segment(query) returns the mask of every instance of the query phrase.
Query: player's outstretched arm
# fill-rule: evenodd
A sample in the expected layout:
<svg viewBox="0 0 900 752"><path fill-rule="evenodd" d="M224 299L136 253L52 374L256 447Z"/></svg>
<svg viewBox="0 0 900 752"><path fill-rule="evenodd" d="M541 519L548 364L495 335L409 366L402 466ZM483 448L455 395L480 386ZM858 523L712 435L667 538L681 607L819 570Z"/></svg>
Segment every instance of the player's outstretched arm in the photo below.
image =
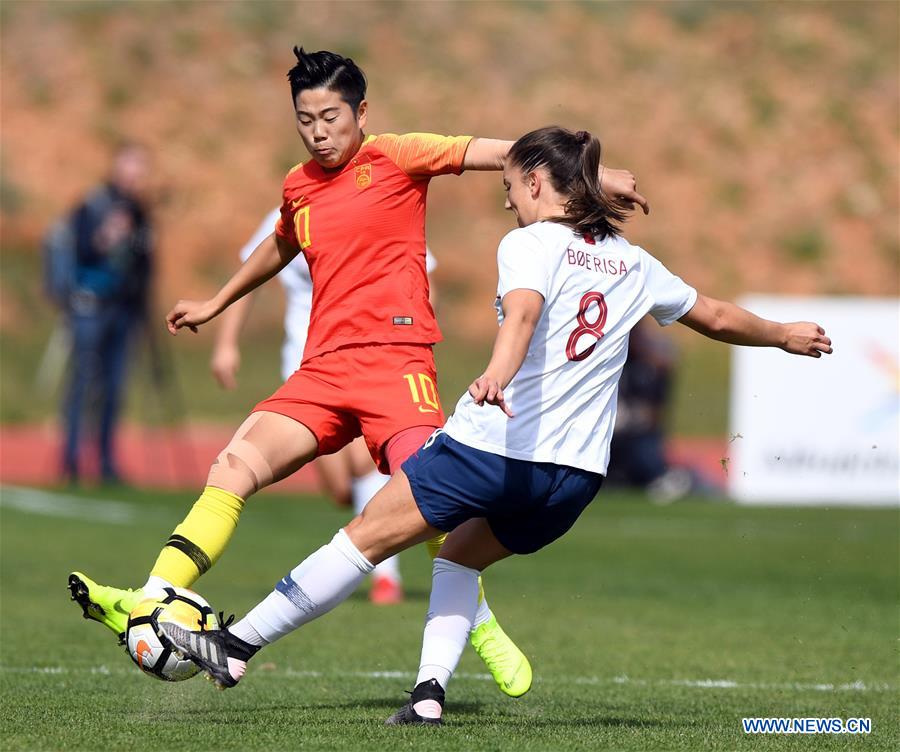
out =
<svg viewBox="0 0 900 752"><path fill-rule="evenodd" d="M500 407L510 418L515 417L509 406L505 403L503 391L518 371L524 360L544 303L543 295L531 289L515 289L506 294L502 301L504 318L495 341L491 359L484 373L471 384L468 391L477 404L482 405L486 403Z"/></svg>
<svg viewBox="0 0 900 752"><path fill-rule="evenodd" d="M251 293L238 300L227 309L222 316L210 362L210 368L216 381L223 389L232 390L237 387L237 374L240 368L241 360L239 341L241 332L248 318L255 293Z"/></svg>
<svg viewBox="0 0 900 752"><path fill-rule="evenodd" d="M241 356L239 344L240 335L249 316L253 299L253 292L232 304L223 314L210 361L210 368L218 384L227 391L237 388L237 376L241 363ZM254 250L264 245L275 244L274 234L269 234ZM266 220L257 233L270 224Z"/></svg>
<svg viewBox="0 0 900 752"><path fill-rule="evenodd" d="M832 343L821 326L812 322L779 323L761 318L735 304L698 295L697 302L679 321L698 332L713 339L736 345L777 347L789 353L818 358L823 354L832 354Z"/></svg>
<svg viewBox="0 0 900 752"><path fill-rule="evenodd" d="M206 301L180 300L166 316L166 322L169 332L175 335L179 329L186 327L195 333L199 326L212 319L233 303L278 273L300 252L278 236L274 236L276 242L271 242L273 236L269 236L258 246L247 260L214 297Z"/></svg>
<svg viewBox="0 0 900 752"><path fill-rule="evenodd" d="M466 150L463 162L464 170L503 171L505 159L514 142L514 141L475 137L470 142Z"/></svg>
<svg viewBox="0 0 900 752"><path fill-rule="evenodd" d="M505 140L482 138L475 137L468 145L463 162L463 168L467 170L498 171L503 169L505 159L514 142ZM600 186L602 191L613 198L618 199L630 209L636 204L640 205L645 215L649 214L650 208L647 199L636 190L636 178L630 171L608 168L600 165Z"/></svg>

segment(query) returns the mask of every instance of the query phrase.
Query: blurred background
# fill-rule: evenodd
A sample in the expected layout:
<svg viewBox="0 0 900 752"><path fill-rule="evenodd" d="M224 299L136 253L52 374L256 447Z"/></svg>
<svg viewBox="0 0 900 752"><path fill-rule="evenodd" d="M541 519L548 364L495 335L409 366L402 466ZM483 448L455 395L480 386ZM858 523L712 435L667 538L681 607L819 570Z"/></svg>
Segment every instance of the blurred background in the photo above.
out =
<svg viewBox="0 0 900 752"><path fill-rule="evenodd" d="M239 250L279 199L284 173L306 156L296 132L286 76L294 45L338 51L357 60L369 77L370 132L430 131L512 138L550 122L599 134L606 164L632 170L653 211L629 221L625 235L708 295L736 299L769 318L820 321L835 340L835 354L821 361L713 343L680 326L641 325L633 334L608 485L562 542L490 570L490 600L511 635L531 657L541 684L516 704L502 700L473 654L464 657L443 747L471 749L474 728L484 749L741 749L752 743L740 729L741 716L873 718L866 749L898 750L898 676L900 348L900 5L896 2L160 2L0 1L0 717L4 749L96 749L98 737L126 749L267 749L296 747L398 749L398 740L382 723L413 678L431 572L421 546L400 555L405 602L375 612L362 592L336 614L277 644L240 693L212 693L203 681L168 685L140 676L99 626L86 626L63 584L73 567L114 585L141 584L160 544L202 485L210 463L251 407L279 385L285 294L275 281L261 288L243 335L237 390L223 391L209 372L218 323L172 338L162 320L176 299L212 295L237 267ZM436 348L441 396L448 409L486 361L495 330L496 243L513 225L496 173L434 179L427 218L439 318L446 340ZM214 605L243 613L303 554L326 540L350 516L318 493L316 470L306 467L246 513L226 555L198 588ZM109 262L84 285L108 295L68 296L79 322L47 295L49 253L85 206L95 210L92 252ZM101 357L100 375L85 370L78 484L65 475L63 416L72 371L66 339ZM114 465L106 468L96 452L109 405L102 386L121 382L123 401ZM96 344L106 310L100 298L125 307L129 325ZM144 145L124 164L114 158L128 141ZM771 506L778 501L817 505L808 509Z"/></svg>
<svg viewBox="0 0 900 752"><path fill-rule="evenodd" d="M148 147L149 183L144 194L155 235L149 327L136 329L119 447L121 480L128 484L197 486L211 459L251 407L278 385L284 295L277 283L264 287L243 336L238 390L218 389L208 370L216 323L195 335L167 336L161 318L176 299L208 297L235 271L238 251L279 198L284 172L306 156L295 130L286 73L293 63L292 45L334 50L355 59L369 76L370 132L434 131L511 138L550 122L599 134L607 165L632 169L653 211L630 221L625 234L705 293L730 299L753 293L881 299L895 306L900 282L898 7L897 3L535 2L17 2L0 5L2 81L0 180L0 377L0 478L5 482L53 484L61 479L60 409L66 374L59 315L45 293L42 247L53 222L72 210L107 176L117 146L132 139ZM449 408L486 360L494 332L495 248L510 224L498 175L478 174L432 181L427 240L437 258L438 316L447 340L437 349L442 399ZM729 424L729 349L674 326L642 350L666 372L664 389L643 390L665 435L666 462L687 469L692 489L716 493L726 485L737 428ZM890 431L897 414L897 343L890 319L881 342Z"/></svg>

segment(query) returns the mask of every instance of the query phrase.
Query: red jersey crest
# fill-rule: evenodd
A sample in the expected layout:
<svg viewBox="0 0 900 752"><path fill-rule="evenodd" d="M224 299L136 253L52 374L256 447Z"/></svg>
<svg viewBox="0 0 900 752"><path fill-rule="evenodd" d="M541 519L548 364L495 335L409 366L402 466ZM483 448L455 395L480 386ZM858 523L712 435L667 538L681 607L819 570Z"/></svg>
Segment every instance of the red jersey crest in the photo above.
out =
<svg viewBox="0 0 900 752"><path fill-rule="evenodd" d="M368 164L361 164L355 167L355 173L356 187L361 190L366 188L372 183L372 165L367 163Z"/></svg>

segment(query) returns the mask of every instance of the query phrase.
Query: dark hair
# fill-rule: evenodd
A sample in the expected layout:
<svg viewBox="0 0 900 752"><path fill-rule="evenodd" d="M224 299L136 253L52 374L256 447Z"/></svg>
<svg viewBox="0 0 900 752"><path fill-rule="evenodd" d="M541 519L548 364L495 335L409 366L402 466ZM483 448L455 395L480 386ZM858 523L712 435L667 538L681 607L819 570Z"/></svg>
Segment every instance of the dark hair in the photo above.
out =
<svg viewBox="0 0 900 752"><path fill-rule="evenodd" d="M587 131L572 132L557 126L549 126L525 134L514 143L507 157L508 162L527 174L539 168L545 168L549 174L551 183L556 191L568 198L565 208L565 215L551 219L570 226L579 234L588 234L603 239L621 232L619 224L625 221L627 214L626 207L601 193L599 171L602 144Z"/></svg>
<svg viewBox="0 0 900 752"><path fill-rule="evenodd" d="M339 93L355 114L366 94L367 82L365 75L353 60L329 51L306 52L303 48L294 46L293 50L298 62L287 74L291 88L292 101L296 102L297 95L303 90L323 87Z"/></svg>

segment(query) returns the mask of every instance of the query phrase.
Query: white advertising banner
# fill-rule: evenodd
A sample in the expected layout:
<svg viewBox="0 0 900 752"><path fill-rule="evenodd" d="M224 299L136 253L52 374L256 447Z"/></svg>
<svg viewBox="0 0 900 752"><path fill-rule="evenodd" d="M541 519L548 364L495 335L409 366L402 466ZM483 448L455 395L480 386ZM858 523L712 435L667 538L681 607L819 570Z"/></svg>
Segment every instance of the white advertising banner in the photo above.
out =
<svg viewBox="0 0 900 752"><path fill-rule="evenodd" d="M900 301L895 299L749 296L738 302L760 316L779 321L814 321L822 325L833 342L834 354L817 359L789 355L778 349L734 347L732 361L728 473L730 494L741 503L759 503L892 505L900 501Z"/></svg>

